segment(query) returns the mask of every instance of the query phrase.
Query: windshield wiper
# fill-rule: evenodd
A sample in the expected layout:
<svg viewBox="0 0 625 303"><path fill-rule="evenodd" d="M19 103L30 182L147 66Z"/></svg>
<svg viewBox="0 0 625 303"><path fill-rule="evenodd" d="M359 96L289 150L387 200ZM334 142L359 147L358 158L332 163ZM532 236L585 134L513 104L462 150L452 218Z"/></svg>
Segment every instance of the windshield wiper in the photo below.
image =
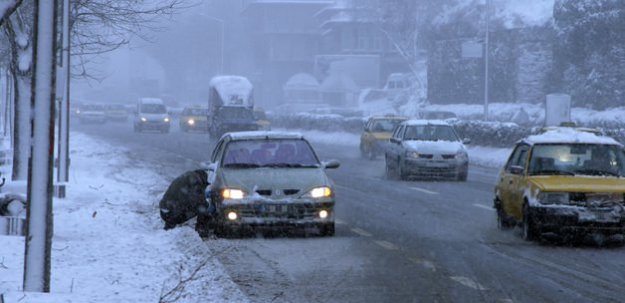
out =
<svg viewBox="0 0 625 303"><path fill-rule="evenodd" d="M232 163L228 164L224 164L224 167L227 168L256 168L260 167L260 165L253 163Z"/></svg>
<svg viewBox="0 0 625 303"><path fill-rule="evenodd" d="M529 174L532 175L564 175L573 176L576 174L574 173L569 171L555 170L537 170L539 171L534 171Z"/></svg>
<svg viewBox="0 0 625 303"><path fill-rule="evenodd" d="M585 175L591 175L608 176L612 176L619 177L619 174L614 172L604 170L594 169L585 169L581 170L575 170L575 173Z"/></svg>

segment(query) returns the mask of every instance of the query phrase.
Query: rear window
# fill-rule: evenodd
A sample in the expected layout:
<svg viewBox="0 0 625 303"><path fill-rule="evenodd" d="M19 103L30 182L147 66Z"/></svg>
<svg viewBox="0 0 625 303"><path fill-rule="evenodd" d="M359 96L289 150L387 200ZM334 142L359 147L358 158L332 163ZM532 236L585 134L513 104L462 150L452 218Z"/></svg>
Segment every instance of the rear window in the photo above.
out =
<svg viewBox="0 0 625 303"><path fill-rule="evenodd" d="M162 114L167 113L166 107L164 105L160 104L143 104L140 106L140 110L142 113L155 114Z"/></svg>

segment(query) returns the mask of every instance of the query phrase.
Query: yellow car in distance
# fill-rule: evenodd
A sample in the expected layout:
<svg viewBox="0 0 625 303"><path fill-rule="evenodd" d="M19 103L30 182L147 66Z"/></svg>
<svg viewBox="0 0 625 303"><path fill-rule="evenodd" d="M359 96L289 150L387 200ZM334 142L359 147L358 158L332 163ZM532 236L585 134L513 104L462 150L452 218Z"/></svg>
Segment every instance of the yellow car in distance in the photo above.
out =
<svg viewBox="0 0 625 303"><path fill-rule="evenodd" d="M377 155L380 155L384 153L385 146L388 142L395 127L396 126L407 119L407 117L395 116L375 116L369 118L365 124L363 132L360 138L360 150L362 157L370 159L375 159Z"/></svg>
<svg viewBox="0 0 625 303"><path fill-rule="evenodd" d="M261 108L255 108L253 112L254 118L259 130L271 130L271 122L267 117L266 112Z"/></svg>
<svg viewBox="0 0 625 303"><path fill-rule="evenodd" d="M208 132L208 109L198 106L194 106L192 107L185 107L181 113L179 121L179 126L181 131L186 132L193 131L197 131Z"/></svg>
<svg viewBox="0 0 625 303"><path fill-rule="evenodd" d="M494 206L497 212L498 226L503 229L519 224L523 227L523 239L530 240L593 235L599 239L609 239L613 236L622 238L625 231L625 153L624 146L613 139L588 130L565 127L560 127L547 130L519 141L501 172L495 190Z"/></svg>

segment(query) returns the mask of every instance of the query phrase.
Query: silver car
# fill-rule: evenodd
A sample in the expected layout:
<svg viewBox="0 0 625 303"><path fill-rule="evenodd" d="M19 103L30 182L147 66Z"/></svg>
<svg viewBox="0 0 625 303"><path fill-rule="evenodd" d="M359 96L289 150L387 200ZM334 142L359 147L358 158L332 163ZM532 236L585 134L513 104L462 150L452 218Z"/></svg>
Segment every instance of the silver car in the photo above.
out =
<svg viewBox="0 0 625 303"><path fill-rule="evenodd" d="M325 169L339 168L339 161L320 162L309 143L302 135L295 133L253 131L226 133L218 142L212 154L210 163L205 164L209 172L209 185L206 192L207 200L206 212L199 211L197 228L200 234L212 228L217 236L226 236L251 229L282 227L316 227L321 235L331 236L335 233L334 216L335 195L331 181L325 173Z"/></svg>
<svg viewBox="0 0 625 303"><path fill-rule="evenodd" d="M402 180L414 176L432 178L450 178L466 182L468 171L468 154L464 143L469 143L467 139L461 140L452 126L444 121L438 120L407 120L396 127L390 139L390 144L385 153L386 169L388 177L399 176Z"/></svg>

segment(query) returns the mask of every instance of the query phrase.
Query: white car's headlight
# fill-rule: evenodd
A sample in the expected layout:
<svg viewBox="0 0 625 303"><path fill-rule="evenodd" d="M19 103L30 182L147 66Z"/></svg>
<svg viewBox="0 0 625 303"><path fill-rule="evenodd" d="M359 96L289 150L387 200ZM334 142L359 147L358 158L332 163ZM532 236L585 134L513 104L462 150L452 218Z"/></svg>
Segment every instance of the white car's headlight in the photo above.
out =
<svg viewBox="0 0 625 303"><path fill-rule="evenodd" d="M415 159L419 158L419 153L416 151L407 151L406 153L406 157L409 158L413 158Z"/></svg>
<svg viewBox="0 0 625 303"><path fill-rule="evenodd" d="M222 197L225 199L234 199L232 200L242 199L245 197L245 193L242 190L238 189L229 189L227 188L222 190Z"/></svg>
<svg viewBox="0 0 625 303"><path fill-rule="evenodd" d="M326 186L322 186L324 187L318 187L314 188L308 192L305 196L310 196L308 197L316 198L331 197L333 193L331 188Z"/></svg>
<svg viewBox="0 0 625 303"><path fill-rule="evenodd" d="M569 193L565 192L540 192L537 196L537 200L542 204L569 204L570 200L570 197Z"/></svg>
<svg viewBox="0 0 625 303"><path fill-rule="evenodd" d="M192 119L190 119L186 122L190 125L194 125L195 123L196 122Z"/></svg>
<svg viewBox="0 0 625 303"><path fill-rule="evenodd" d="M143 117L142 117L139 119L143 122L147 122L147 118Z"/></svg>
<svg viewBox="0 0 625 303"><path fill-rule="evenodd" d="M169 122L170 121L169 117L165 117L164 120L164 122Z"/></svg>

